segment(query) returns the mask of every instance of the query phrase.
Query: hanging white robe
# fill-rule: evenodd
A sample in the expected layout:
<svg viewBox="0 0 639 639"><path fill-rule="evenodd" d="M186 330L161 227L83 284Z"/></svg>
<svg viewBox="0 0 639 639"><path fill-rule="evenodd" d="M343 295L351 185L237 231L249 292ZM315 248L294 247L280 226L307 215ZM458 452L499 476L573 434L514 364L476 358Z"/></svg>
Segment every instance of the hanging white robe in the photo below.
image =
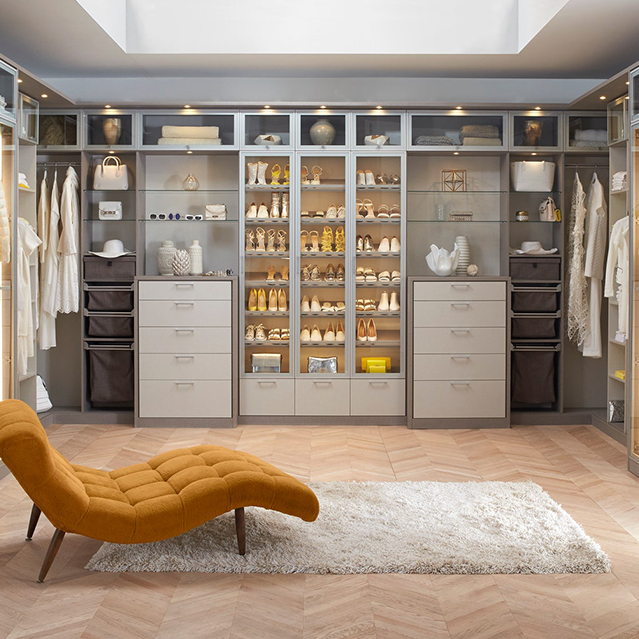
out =
<svg viewBox="0 0 639 639"><path fill-rule="evenodd" d="M48 244L45 251L45 255L41 273L41 297L39 331L40 349L47 350L57 345L56 336L57 298L59 260L58 249L60 234L60 215L58 195L57 171L53 182L47 223L48 227Z"/></svg>
<svg viewBox="0 0 639 639"><path fill-rule="evenodd" d="M608 298L616 297L619 305L618 310L618 321L617 332L627 335L628 329L630 294L630 268L629 217L626 216L614 224L610 236L608 257L606 267L606 273L604 295ZM615 291L615 281L617 286Z"/></svg>
<svg viewBox="0 0 639 639"><path fill-rule="evenodd" d="M604 277L606 241L607 237L607 208L604 196L604 190L595 172L588 192L587 205L585 274L588 279L589 287L589 312L588 333L581 348L584 357L598 358L602 356L601 318L602 284Z"/></svg>
<svg viewBox="0 0 639 639"><path fill-rule="evenodd" d="M58 250L60 258L58 277L58 299L57 310L62 313L74 313L79 311L79 297L80 293L79 276L79 209L78 188L79 182L76 172L72 167L68 167L67 176L63 185L60 209L62 228Z"/></svg>
<svg viewBox="0 0 639 639"><path fill-rule="evenodd" d="M40 239L27 221L18 217L17 271L17 375L25 375L28 371L28 358L34 357L35 351L34 345L35 339L34 315L32 302L35 292L32 288L31 275L29 260L31 255L41 243ZM37 279L33 283L33 287L37 286Z"/></svg>
<svg viewBox="0 0 639 639"><path fill-rule="evenodd" d="M40 198L38 203L37 220L37 232L42 242L39 253L41 265L45 262L45 257L49 242L49 226L50 204L46 172L41 183L40 192Z"/></svg>

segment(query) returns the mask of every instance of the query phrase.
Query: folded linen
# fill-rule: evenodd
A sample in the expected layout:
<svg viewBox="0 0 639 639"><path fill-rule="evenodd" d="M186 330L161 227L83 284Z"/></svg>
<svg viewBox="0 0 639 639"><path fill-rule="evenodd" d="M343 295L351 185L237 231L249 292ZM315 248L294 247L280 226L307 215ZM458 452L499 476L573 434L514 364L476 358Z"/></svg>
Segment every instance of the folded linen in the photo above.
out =
<svg viewBox="0 0 639 639"><path fill-rule="evenodd" d="M599 140L570 140L570 146L573 147L589 148L596 147L606 146L608 142Z"/></svg>
<svg viewBox="0 0 639 639"><path fill-rule="evenodd" d="M215 126L180 126L166 125L162 127L162 137L167 138L201 138L214 139L219 138L219 127Z"/></svg>
<svg viewBox="0 0 639 639"><path fill-rule="evenodd" d="M465 125L461 127L459 135L461 142L465 137L484 138L499 138L500 136L498 127L491 125Z"/></svg>
<svg viewBox="0 0 639 639"><path fill-rule="evenodd" d="M596 141L607 142L607 131L598 129L588 129L584 130L575 130L574 140L578 141Z"/></svg>
<svg viewBox="0 0 639 639"><path fill-rule="evenodd" d="M471 137L464 137L463 140L463 146L501 146L502 142L500 138L493 138Z"/></svg>
<svg viewBox="0 0 639 639"><path fill-rule="evenodd" d="M221 138L193 138L163 137L158 140L158 145L175 145L184 146L221 145Z"/></svg>
<svg viewBox="0 0 639 639"><path fill-rule="evenodd" d="M417 137L415 141L415 145L424 146L438 146L457 145L457 143L451 138L447 136L422 135Z"/></svg>

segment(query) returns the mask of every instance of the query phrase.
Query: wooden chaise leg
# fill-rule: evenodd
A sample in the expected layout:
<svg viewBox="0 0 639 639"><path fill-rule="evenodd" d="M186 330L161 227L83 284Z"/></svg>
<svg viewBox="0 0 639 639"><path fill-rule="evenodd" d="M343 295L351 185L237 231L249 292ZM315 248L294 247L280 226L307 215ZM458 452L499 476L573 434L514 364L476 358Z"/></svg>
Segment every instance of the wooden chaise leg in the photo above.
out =
<svg viewBox="0 0 639 639"><path fill-rule="evenodd" d="M235 509L235 514L236 530L239 554L244 556L245 552L245 548L246 544L245 539L245 517L244 508Z"/></svg>
<svg viewBox="0 0 639 639"><path fill-rule="evenodd" d="M38 580L39 584L43 582L57 554L65 535L63 531L56 529L51 541L39 574Z"/></svg>
<svg viewBox="0 0 639 639"><path fill-rule="evenodd" d="M26 538L27 541L31 541L37 524L41 513L41 510L36 506L38 505L33 504L28 527Z"/></svg>

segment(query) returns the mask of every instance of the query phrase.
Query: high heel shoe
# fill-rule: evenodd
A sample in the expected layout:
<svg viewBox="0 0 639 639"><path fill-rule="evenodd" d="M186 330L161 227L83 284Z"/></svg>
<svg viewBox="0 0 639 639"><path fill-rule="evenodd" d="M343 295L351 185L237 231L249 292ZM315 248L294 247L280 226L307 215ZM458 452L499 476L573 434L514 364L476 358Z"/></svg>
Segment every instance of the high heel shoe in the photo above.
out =
<svg viewBox="0 0 639 639"><path fill-rule="evenodd" d="M266 251L269 252L275 252L275 243L276 233L274 229L269 229L267 233L267 242Z"/></svg>
<svg viewBox="0 0 639 639"><path fill-rule="evenodd" d="M375 323L373 319L371 318L368 323L367 332L367 337L369 342L377 342L377 332Z"/></svg>
<svg viewBox="0 0 639 639"><path fill-rule="evenodd" d="M301 180L301 184L304 185L308 185L310 184L309 171L307 166L301 166L300 172Z"/></svg>
<svg viewBox="0 0 639 639"><path fill-rule="evenodd" d="M253 201L249 207L246 213L246 218L249 219L256 219L257 217L257 207L255 203Z"/></svg>
<svg viewBox="0 0 639 639"><path fill-rule="evenodd" d="M275 267L271 265L270 264L267 268L267 273L266 280L269 281L275 281Z"/></svg>
<svg viewBox="0 0 639 639"><path fill-rule="evenodd" d="M288 164L287 163L284 169L284 178L282 182L282 185L289 185L290 183L290 165Z"/></svg>
<svg viewBox="0 0 639 639"><path fill-rule="evenodd" d="M255 232L256 236L257 244L255 250L258 251L266 251L265 242L266 232L262 227L258 227Z"/></svg>
<svg viewBox="0 0 639 639"><path fill-rule="evenodd" d="M368 186L375 186L375 177L373 171L369 169L368 168L365 172L365 185Z"/></svg>
<svg viewBox="0 0 639 639"><path fill-rule="evenodd" d="M340 219L345 218L346 214L346 210L344 205L342 203L337 209L337 218Z"/></svg>
<svg viewBox="0 0 639 639"><path fill-rule="evenodd" d="M363 205L367 212L365 219L375 219L375 215L374 208L372 201L370 199L367 199L363 200Z"/></svg>
<svg viewBox="0 0 639 639"><path fill-rule="evenodd" d="M282 312L286 312L288 310L287 305L287 299L285 291L283 288L280 288L278 292L278 310Z"/></svg>
<svg viewBox="0 0 639 639"><path fill-rule="evenodd" d="M267 303L265 290L261 287L257 292L257 311L262 312L267 311Z"/></svg>
<svg viewBox="0 0 639 639"><path fill-rule="evenodd" d="M385 204L383 204L379 206L377 216L380 219L387 219L390 217L389 212L389 206Z"/></svg>
<svg viewBox="0 0 639 639"><path fill-rule="evenodd" d="M345 341L345 332L342 323L337 323L336 333L336 337L335 338L338 343L344 343Z"/></svg>
<svg viewBox="0 0 639 639"><path fill-rule="evenodd" d="M330 282L335 281L335 272L334 265L330 262L327 266L327 268L324 279L325 281Z"/></svg>
<svg viewBox="0 0 639 639"><path fill-rule="evenodd" d="M316 165L312 167L313 177L311 184L315 185L319 185L321 184L320 177L323 172L322 168L320 166Z"/></svg>
<svg viewBox="0 0 639 639"><path fill-rule="evenodd" d="M281 280L284 281L288 281L289 279L289 267L287 266L282 266L281 269Z"/></svg>
<svg viewBox="0 0 639 639"><path fill-rule="evenodd" d="M311 246L310 250L313 252L318 252L320 251L319 242L319 232L316 230L312 230L309 234L309 238L311 242Z"/></svg>
<svg viewBox="0 0 639 639"><path fill-rule="evenodd" d="M280 196L277 192L272 194L272 199L270 213L270 218L280 218L280 212L279 208L280 202Z"/></svg>
<svg viewBox="0 0 639 639"><path fill-rule="evenodd" d="M321 242L321 252L333 252L333 232L331 227L325 226L323 230Z"/></svg>
<svg viewBox="0 0 639 639"><path fill-rule="evenodd" d="M400 306L398 300L397 292L393 291L391 294L389 307L391 311L396 312L400 310Z"/></svg>
<svg viewBox="0 0 639 639"><path fill-rule="evenodd" d="M307 265L302 267L301 272L301 281L310 281L310 267Z"/></svg>
<svg viewBox="0 0 639 639"><path fill-rule="evenodd" d="M363 342L367 341L367 329L366 324L364 319L360 318L358 322L357 329L357 341Z"/></svg>
<svg viewBox="0 0 639 639"><path fill-rule="evenodd" d="M313 326L310 337L311 342L321 342L322 340L322 336L320 331L317 325L313 325Z"/></svg>
<svg viewBox="0 0 639 639"><path fill-rule="evenodd" d="M400 243L399 239L395 236L394 235L391 239L390 246L390 251L393 252L400 252Z"/></svg>
<svg viewBox="0 0 639 639"><path fill-rule="evenodd" d="M356 217L359 219L363 219L364 217L361 212L364 207L362 200L358 199L356 199Z"/></svg>
<svg viewBox="0 0 639 639"><path fill-rule="evenodd" d="M279 178L281 174L281 166L276 163L271 169L271 180L270 185L275 186L280 186Z"/></svg>
<svg viewBox="0 0 639 639"><path fill-rule="evenodd" d="M389 183L389 179L387 175L385 174L378 174L375 179L377 185L385 185Z"/></svg>
<svg viewBox="0 0 639 639"><path fill-rule="evenodd" d="M310 267L310 280L315 282L320 281L321 281L321 272L319 267L316 263Z"/></svg>
<svg viewBox="0 0 639 639"><path fill-rule="evenodd" d="M387 236L384 236L381 241L378 248L378 252L386 253L390 252L390 242Z"/></svg>
<svg viewBox="0 0 639 639"><path fill-rule="evenodd" d="M336 273L336 281L342 282L345 281L345 268L343 264L342 263L338 263Z"/></svg>
<svg viewBox="0 0 639 639"><path fill-rule="evenodd" d="M321 307L318 296L317 298L317 295L313 295L311 300L310 307L310 312L316 313L321 311Z"/></svg>
<svg viewBox="0 0 639 639"><path fill-rule="evenodd" d="M389 297L387 292L384 290L381 294L380 301L377 307L377 311L385 312L389 311Z"/></svg>
<svg viewBox="0 0 639 639"><path fill-rule="evenodd" d="M308 250L307 243L309 234L307 230L302 230L300 233L300 252L304 252Z"/></svg>
<svg viewBox="0 0 639 639"><path fill-rule="evenodd" d="M306 343L311 341L310 332L308 326L309 325L304 325L304 326L300 334L300 340L302 343Z"/></svg>
<svg viewBox="0 0 639 639"><path fill-rule="evenodd" d="M266 178L266 171L268 167L268 163L263 162L259 161L257 167L257 184L262 185L267 185Z"/></svg>
<svg viewBox="0 0 639 639"><path fill-rule="evenodd" d="M372 238L368 233L364 238L363 243L363 248L365 252L372 252L374 251L374 247L373 243Z"/></svg>
<svg viewBox="0 0 639 639"><path fill-rule="evenodd" d="M356 185L359 186L365 186L366 184L365 174L363 170L357 170L356 173Z"/></svg>
<svg viewBox="0 0 639 639"><path fill-rule="evenodd" d="M278 295L276 289L272 289L269 291L268 302L268 311L274 312L278 311Z"/></svg>
<svg viewBox="0 0 639 639"><path fill-rule="evenodd" d="M343 226L339 226L335 232L335 252L345 252L345 232Z"/></svg>
<svg viewBox="0 0 639 639"><path fill-rule="evenodd" d="M247 169L248 173L247 184L250 185L257 185L257 173L258 167L257 163L247 163Z"/></svg>
<svg viewBox="0 0 639 639"><path fill-rule="evenodd" d="M286 245L286 239L287 235L286 231L282 230L280 230L277 234L277 239L278 243L277 250L279 252L284 252L287 250Z"/></svg>
<svg viewBox="0 0 639 639"><path fill-rule="evenodd" d="M249 229L246 232L246 252L250 252L255 251L255 234L253 230Z"/></svg>
<svg viewBox="0 0 639 639"><path fill-rule="evenodd" d="M332 322L329 322L326 329L323 337L323 341L327 342L331 342L335 341L335 333Z"/></svg>
<svg viewBox="0 0 639 639"><path fill-rule="evenodd" d="M265 204L266 203L261 203L258 209L257 214L257 219L268 219L269 217L269 211Z"/></svg>
<svg viewBox="0 0 639 639"><path fill-rule="evenodd" d="M310 311L310 304L309 299L307 295L304 295L302 299L301 306L301 312L304 313L309 313Z"/></svg>
<svg viewBox="0 0 639 639"><path fill-rule="evenodd" d="M336 219L337 217L337 208L332 203L328 208L326 212L326 219Z"/></svg>
<svg viewBox="0 0 639 639"><path fill-rule="evenodd" d="M363 241L363 237L362 236L358 234L356 237L356 252L362 252L364 249Z"/></svg>
<svg viewBox="0 0 639 639"><path fill-rule="evenodd" d="M251 289L249 293L248 304L247 306L249 311L257 311L257 290L253 288L254 289Z"/></svg>
<svg viewBox="0 0 639 639"><path fill-rule="evenodd" d="M286 220L289 216L289 194L287 193L283 193L282 196L282 203L281 218Z"/></svg>

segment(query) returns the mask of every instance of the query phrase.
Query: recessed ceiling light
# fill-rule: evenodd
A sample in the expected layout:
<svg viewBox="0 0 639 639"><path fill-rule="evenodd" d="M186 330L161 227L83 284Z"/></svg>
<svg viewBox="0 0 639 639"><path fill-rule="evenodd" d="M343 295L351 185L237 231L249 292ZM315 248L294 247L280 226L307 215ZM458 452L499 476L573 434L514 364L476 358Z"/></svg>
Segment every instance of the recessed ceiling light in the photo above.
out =
<svg viewBox="0 0 639 639"><path fill-rule="evenodd" d="M116 152L112 150L108 152L110 153L108 154L113 154Z"/></svg>
<svg viewBox="0 0 639 639"><path fill-rule="evenodd" d="M325 109L327 108L326 105L320 105L320 109Z"/></svg>
<svg viewBox="0 0 639 639"><path fill-rule="evenodd" d="M193 152L192 150L188 150L187 153L188 154L192 154Z"/></svg>
<svg viewBox="0 0 639 639"><path fill-rule="evenodd" d="M106 107L104 108L108 109L112 108L112 106L108 104L104 106Z"/></svg>
<svg viewBox="0 0 639 639"><path fill-rule="evenodd" d="M19 84L23 82L23 79L19 78L18 79L17 81Z"/></svg>
<svg viewBox="0 0 639 639"><path fill-rule="evenodd" d="M461 106L456 106L455 109L458 110L462 110L463 107Z"/></svg>
<svg viewBox="0 0 639 639"><path fill-rule="evenodd" d="M454 155L459 155L459 151L458 153L457 151L452 154Z"/></svg>
<svg viewBox="0 0 639 639"><path fill-rule="evenodd" d="M380 110L384 108L382 107L384 106L378 105L377 104L376 109Z"/></svg>
<svg viewBox="0 0 639 639"><path fill-rule="evenodd" d="M264 108L265 109L269 109L272 107L269 105L264 105L263 109Z"/></svg>
<svg viewBox="0 0 639 639"><path fill-rule="evenodd" d="M48 98L48 94L44 93L42 95L41 93L41 98L45 99Z"/></svg>
<svg viewBox="0 0 639 639"><path fill-rule="evenodd" d="M626 85L629 85L630 84L629 81L626 81Z"/></svg>
<svg viewBox="0 0 639 639"><path fill-rule="evenodd" d="M625 96L625 99L628 100L629 100L629 96Z"/></svg>
<svg viewBox="0 0 639 639"><path fill-rule="evenodd" d="M532 152L531 156L532 155L535 156L538 154L536 152Z"/></svg>
<svg viewBox="0 0 639 639"><path fill-rule="evenodd" d="M536 105L535 110L539 110L537 111L541 110L541 107L539 106L537 106Z"/></svg>
<svg viewBox="0 0 639 639"><path fill-rule="evenodd" d="M600 96L599 97L600 100L605 100L606 98L606 96L604 95L602 95Z"/></svg>
<svg viewBox="0 0 639 639"><path fill-rule="evenodd" d="M191 105L186 104L185 106L184 104L184 108L187 109L191 108Z"/></svg>

